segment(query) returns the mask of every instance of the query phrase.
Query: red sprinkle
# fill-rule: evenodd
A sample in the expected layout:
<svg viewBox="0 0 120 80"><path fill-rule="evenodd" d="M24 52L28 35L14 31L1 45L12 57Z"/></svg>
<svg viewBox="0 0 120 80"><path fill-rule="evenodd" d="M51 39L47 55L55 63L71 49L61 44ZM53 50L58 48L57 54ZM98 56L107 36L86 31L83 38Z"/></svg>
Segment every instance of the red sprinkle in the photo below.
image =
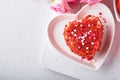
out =
<svg viewBox="0 0 120 80"><path fill-rule="evenodd" d="M99 12L99 15L102 15L102 12Z"/></svg>

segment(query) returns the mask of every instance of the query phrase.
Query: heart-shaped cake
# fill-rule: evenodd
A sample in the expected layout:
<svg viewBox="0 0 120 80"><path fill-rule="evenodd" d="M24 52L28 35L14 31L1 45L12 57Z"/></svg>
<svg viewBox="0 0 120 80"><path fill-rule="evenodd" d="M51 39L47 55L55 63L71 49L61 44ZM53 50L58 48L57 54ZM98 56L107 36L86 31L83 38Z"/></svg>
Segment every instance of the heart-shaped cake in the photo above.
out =
<svg viewBox="0 0 120 80"><path fill-rule="evenodd" d="M93 59L93 56L94 58L96 52L99 51L101 46L103 34L103 27L102 23L99 18L100 17L98 17L91 15L87 15L86 17L81 19L80 21L75 21L77 20L68 23L65 27L64 30L64 38L66 42L67 46L68 45L72 52L73 52L78 55L79 55L83 58L87 58L87 60L89 60Z"/></svg>

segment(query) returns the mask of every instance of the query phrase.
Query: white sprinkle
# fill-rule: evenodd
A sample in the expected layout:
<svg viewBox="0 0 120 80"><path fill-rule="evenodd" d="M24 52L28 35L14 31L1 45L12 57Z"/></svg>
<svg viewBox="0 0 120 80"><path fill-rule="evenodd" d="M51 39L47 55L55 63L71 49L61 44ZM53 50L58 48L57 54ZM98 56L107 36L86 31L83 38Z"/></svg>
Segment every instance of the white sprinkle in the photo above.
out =
<svg viewBox="0 0 120 80"><path fill-rule="evenodd" d="M86 47L86 50L90 49L88 48L90 47Z"/></svg>
<svg viewBox="0 0 120 80"><path fill-rule="evenodd" d="M85 35L81 37L84 41L86 36L86 35Z"/></svg>
<svg viewBox="0 0 120 80"><path fill-rule="evenodd" d="M84 40L81 40L82 43L84 43Z"/></svg>
<svg viewBox="0 0 120 80"><path fill-rule="evenodd" d="M74 32L71 32L72 35Z"/></svg>
<svg viewBox="0 0 120 80"><path fill-rule="evenodd" d="M91 33L91 29L88 33L89 35Z"/></svg>
<svg viewBox="0 0 120 80"><path fill-rule="evenodd" d="M90 27L90 24L88 24L88 27Z"/></svg>
<svg viewBox="0 0 120 80"><path fill-rule="evenodd" d="M84 27L82 26L84 25L80 24L81 27Z"/></svg>
<svg viewBox="0 0 120 80"><path fill-rule="evenodd" d="M90 32L86 33L89 34L90 34Z"/></svg>
<svg viewBox="0 0 120 80"><path fill-rule="evenodd" d="M93 32L91 30L88 32Z"/></svg>
<svg viewBox="0 0 120 80"><path fill-rule="evenodd" d="M79 39L81 39L80 35L78 38Z"/></svg>
<svg viewBox="0 0 120 80"><path fill-rule="evenodd" d="M82 45L84 45L84 42L82 42Z"/></svg>
<svg viewBox="0 0 120 80"><path fill-rule="evenodd" d="M87 34L85 34L84 37L87 37Z"/></svg>
<svg viewBox="0 0 120 80"><path fill-rule="evenodd" d="M92 45L94 45L94 42L91 42Z"/></svg>
<svg viewBox="0 0 120 80"><path fill-rule="evenodd" d="M76 23L75 26L77 27Z"/></svg>
<svg viewBox="0 0 120 80"><path fill-rule="evenodd" d="M74 32L76 32L76 29L74 29Z"/></svg>
<svg viewBox="0 0 120 80"><path fill-rule="evenodd" d="M74 34L75 37L78 35Z"/></svg>

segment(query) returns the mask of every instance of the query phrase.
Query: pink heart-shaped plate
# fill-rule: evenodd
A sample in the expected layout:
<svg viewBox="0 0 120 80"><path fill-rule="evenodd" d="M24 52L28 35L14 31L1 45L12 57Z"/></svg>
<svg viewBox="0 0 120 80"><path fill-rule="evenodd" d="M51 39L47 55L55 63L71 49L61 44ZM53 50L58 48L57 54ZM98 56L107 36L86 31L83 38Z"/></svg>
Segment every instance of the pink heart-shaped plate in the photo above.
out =
<svg viewBox="0 0 120 80"><path fill-rule="evenodd" d="M90 6L88 5L83 6L80 11L76 14L66 14L60 15L54 18L50 23L48 27L48 37L50 41L50 42L57 51L66 57L72 62L79 65L90 69L95 70L99 69L101 65L102 65L106 58L109 53L110 50L113 42L115 30L115 25L113 16L108 7L102 3L98 3ZM88 15L91 15L98 16L102 22L102 23L104 26L104 32L103 36L102 43L100 51L97 52L93 60L89 61L85 60L87 59L81 60L83 59L79 56L73 53L66 44L64 38L63 33L65 25L69 22L75 20L79 21L82 18Z"/></svg>

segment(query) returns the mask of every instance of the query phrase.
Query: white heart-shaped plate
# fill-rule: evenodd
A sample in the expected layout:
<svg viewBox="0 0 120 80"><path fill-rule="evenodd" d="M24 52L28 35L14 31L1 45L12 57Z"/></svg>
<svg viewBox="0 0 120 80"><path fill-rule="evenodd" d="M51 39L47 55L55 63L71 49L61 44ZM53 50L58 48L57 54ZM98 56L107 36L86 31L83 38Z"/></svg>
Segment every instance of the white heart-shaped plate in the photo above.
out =
<svg viewBox="0 0 120 80"><path fill-rule="evenodd" d="M120 23L120 13L118 11L116 5L117 7L116 1L118 0L113 0L113 5L115 14L117 21L119 21Z"/></svg>
<svg viewBox="0 0 120 80"><path fill-rule="evenodd" d="M66 14L60 15L54 18L50 23L48 27L48 37L50 41L50 42L57 51L66 57L72 62L79 65L90 69L95 70L99 69L100 67L103 63L109 53L110 50L113 42L115 30L115 25L113 16L108 7L102 3L96 3L98 4L90 5L92 6L86 5L83 7L81 9L77 14ZM91 14L89 15L99 16L101 21L104 26L104 33L102 41L102 43L100 51L97 52L96 55L92 61L87 61L86 59L82 60L81 56L79 56L73 53L66 44L64 38L63 34L65 25L69 22L75 20L79 20L84 17L88 15Z"/></svg>

